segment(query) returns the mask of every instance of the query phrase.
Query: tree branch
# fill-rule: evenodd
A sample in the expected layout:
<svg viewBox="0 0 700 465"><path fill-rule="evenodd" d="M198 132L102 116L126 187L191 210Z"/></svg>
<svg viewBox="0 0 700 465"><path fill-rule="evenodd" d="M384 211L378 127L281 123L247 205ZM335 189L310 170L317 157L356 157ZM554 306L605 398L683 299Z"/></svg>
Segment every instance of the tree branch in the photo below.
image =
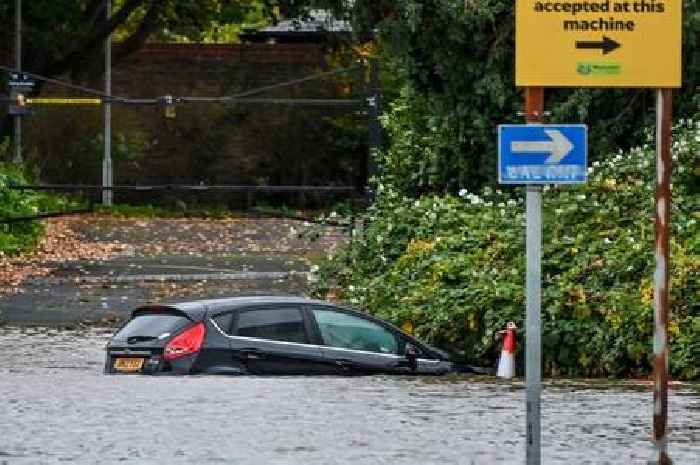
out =
<svg viewBox="0 0 700 465"><path fill-rule="evenodd" d="M69 71L73 71L94 56L94 55L100 48L107 37L119 26L124 23L137 8L144 4L145 0L127 0L123 7L116 12L109 21L96 22L96 27L85 39L78 41L74 47L60 59L53 62L42 69L40 74L56 76L64 74ZM163 0L152 0L152 7L163 4Z"/></svg>
<svg viewBox="0 0 700 465"><path fill-rule="evenodd" d="M161 17L160 2L157 1L152 3L138 28L134 33L121 43L119 48L115 51L114 58L114 63L117 63L138 50L143 46L153 32L159 27Z"/></svg>

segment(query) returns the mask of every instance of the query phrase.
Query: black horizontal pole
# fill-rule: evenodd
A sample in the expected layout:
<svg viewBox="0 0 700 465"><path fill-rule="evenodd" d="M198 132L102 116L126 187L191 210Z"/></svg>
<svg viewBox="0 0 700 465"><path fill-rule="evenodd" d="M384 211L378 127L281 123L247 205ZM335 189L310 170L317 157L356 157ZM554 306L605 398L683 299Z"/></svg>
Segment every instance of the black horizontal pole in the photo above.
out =
<svg viewBox="0 0 700 465"><path fill-rule="evenodd" d="M301 99L279 98L234 98L230 99L222 98L190 97L184 97L178 100L175 100L174 104L183 103L220 103L234 105L241 104L254 105L254 104L265 105L309 106L330 107L363 107L367 104L365 100L355 99Z"/></svg>
<svg viewBox="0 0 700 465"><path fill-rule="evenodd" d="M56 217L67 216L78 214L90 213L94 210L91 207L86 209L82 209L72 210L60 212L52 212L40 213L32 215L24 216L12 216L4 218L0 218L0 224L16 223Z"/></svg>
<svg viewBox="0 0 700 465"><path fill-rule="evenodd" d="M44 184L40 185L11 185L4 187L7 189L16 190L61 191L65 192L70 191L181 191L204 192L208 191L231 192L255 192L286 193L303 192L336 193L357 193L362 190L353 186L256 186L234 185L181 185L177 184L144 186L132 185L118 185L106 187L99 185Z"/></svg>

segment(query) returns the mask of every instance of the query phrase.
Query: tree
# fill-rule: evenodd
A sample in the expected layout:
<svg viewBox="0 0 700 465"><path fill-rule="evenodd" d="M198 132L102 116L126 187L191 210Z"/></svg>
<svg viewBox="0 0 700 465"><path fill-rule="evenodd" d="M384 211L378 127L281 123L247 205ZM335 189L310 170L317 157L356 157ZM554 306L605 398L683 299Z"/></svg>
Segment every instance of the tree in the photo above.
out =
<svg viewBox="0 0 700 465"><path fill-rule="evenodd" d="M485 183L495 183L496 167L496 124L523 122L518 113L523 107L522 96L514 83L514 2L510 0L356 0L353 15L356 33L376 30L385 70L397 77L400 96L388 109L384 120L392 140L385 157L380 160L383 175L398 183L408 195L439 191L457 192L462 187L476 189ZM546 108L552 112L551 122L584 122L590 125L590 154L593 161L619 148L629 147L641 142L643 128L654 122L654 96L652 91L639 89L547 89ZM684 66L683 86L675 95L674 114L681 117L691 115L700 103L697 89L700 72L700 2L684 0L683 58Z"/></svg>
<svg viewBox="0 0 700 465"><path fill-rule="evenodd" d="M251 20L258 22L265 18L272 22L283 15L296 15L305 8L309 2L290 0L171 0L113 0L111 19L107 22L105 12L106 0L33 0L23 2L23 68L38 74L54 77L65 76L77 81L85 81L100 75L103 70L101 59L104 41L110 34L115 34L121 46L115 48L113 60L117 63L126 56L136 51L152 38L202 40L216 35L217 31L232 25L239 25ZM0 47L0 56L10 57L14 40L14 1L0 2L0 44L7 44ZM9 118L0 119L0 139L9 129Z"/></svg>

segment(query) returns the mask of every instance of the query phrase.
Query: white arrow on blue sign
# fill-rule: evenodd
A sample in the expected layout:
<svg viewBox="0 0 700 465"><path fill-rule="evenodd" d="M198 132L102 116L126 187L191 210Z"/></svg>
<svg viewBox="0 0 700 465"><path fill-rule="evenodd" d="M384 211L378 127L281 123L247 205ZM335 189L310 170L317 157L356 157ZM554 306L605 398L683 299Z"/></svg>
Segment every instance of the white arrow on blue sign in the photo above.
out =
<svg viewBox="0 0 700 465"><path fill-rule="evenodd" d="M587 125L572 125L526 124L528 125L498 125L499 143L499 183L504 184L570 184L585 183L587 179Z"/></svg>

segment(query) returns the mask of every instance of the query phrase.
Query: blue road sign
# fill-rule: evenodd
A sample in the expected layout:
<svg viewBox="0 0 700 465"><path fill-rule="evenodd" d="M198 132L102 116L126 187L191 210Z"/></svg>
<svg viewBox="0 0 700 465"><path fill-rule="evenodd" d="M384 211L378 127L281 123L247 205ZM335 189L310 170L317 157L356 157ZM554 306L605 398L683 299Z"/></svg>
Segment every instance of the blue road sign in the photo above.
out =
<svg viewBox="0 0 700 465"><path fill-rule="evenodd" d="M566 125L529 124L525 125L498 125L499 143L499 183L504 184L570 184L585 183L587 179L587 125Z"/></svg>

